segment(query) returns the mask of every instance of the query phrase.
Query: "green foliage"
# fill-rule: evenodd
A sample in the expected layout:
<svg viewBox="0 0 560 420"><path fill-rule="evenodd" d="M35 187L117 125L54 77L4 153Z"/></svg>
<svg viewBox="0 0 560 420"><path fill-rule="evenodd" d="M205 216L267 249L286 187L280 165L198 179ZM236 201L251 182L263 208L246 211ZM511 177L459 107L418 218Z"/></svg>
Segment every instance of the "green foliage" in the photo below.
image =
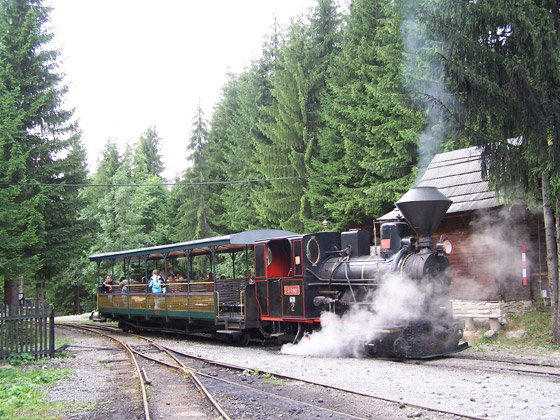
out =
<svg viewBox="0 0 560 420"><path fill-rule="evenodd" d="M70 375L71 371L67 370L40 369L22 370L16 368L0 370L0 418L17 420L24 419L56 419L61 408L61 403L50 403L45 401L46 391L47 387Z"/></svg>
<svg viewBox="0 0 560 420"><path fill-rule="evenodd" d="M49 282L61 275L74 258L78 258L86 244L88 224L78 220L78 214L84 202L77 188L67 188L64 184L80 184L86 180L85 153L80 141L79 128L72 118L73 111L62 108L67 87L63 85L62 75L57 72L59 51L49 48L53 35L44 29L49 20L50 9L43 6L41 0L17 1L0 1L0 131L0 182L11 184L0 189L0 269L0 278L9 281L15 278Z"/></svg>
<svg viewBox="0 0 560 420"><path fill-rule="evenodd" d="M443 65L448 86L458 100L457 106L448 105L445 110L454 127L469 137L472 144L483 146L486 166L492 186L506 196L525 194L531 198L540 196L538 181L543 173L549 176L555 192L559 184L560 150L559 110L560 99L559 58L559 31L560 23L557 6L545 2L530 0L511 2L497 1L465 2L425 0L420 5L419 19L438 40L437 54L431 56ZM446 100L440 96L435 98L438 103L447 104ZM522 138L522 141L512 142L516 138Z"/></svg>
<svg viewBox="0 0 560 420"><path fill-rule="evenodd" d="M28 353L13 353L15 354L10 354L8 361L12 366L19 366L23 364L27 364L32 362L36 359L35 358L34 356Z"/></svg>
<svg viewBox="0 0 560 420"><path fill-rule="evenodd" d="M496 335L490 339L483 337L472 344L473 349L483 351L487 345L493 346L498 345L509 347L515 347L544 348L554 350L560 350L560 346L554 346L551 321L551 309L542 305L537 305L535 309L525 314L510 314L508 323L498 331ZM513 331L521 331L525 331L527 335L521 340L508 338L507 333Z"/></svg>
<svg viewBox="0 0 560 420"><path fill-rule="evenodd" d="M321 175L310 182L313 193L313 205L332 221L335 229L361 226L371 226L372 217L376 217L391 209L394 202L411 184L411 165L415 162L417 133L423 129L424 118L407 96L402 80L402 64L403 44L399 29L402 22L400 3L387 0L357 1L352 3L340 50L329 68L328 90L322 111L327 125L322 130L317 145L318 151L313 159L314 174ZM332 173L345 175L330 178Z"/></svg>
<svg viewBox="0 0 560 420"><path fill-rule="evenodd" d="M299 20L293 23L281 41L275 44L273 52L276 58L271 67L270 107L266 108L264 117L260 122L259 127L263 136L255 138L255 147L258 157L257 168L264 178L271 179L262 192L257 207L261 220L287 230L302 232L307 222L316 219L318 215L313 215L308 195L309 187L307 178L310 173L312 157L316 154L315 144L319 129L324 124L320 113L322 97L326 91L327 68L335 53L339 28L339 17L333 2L328 0L319 0L308 25Z"/></svg>

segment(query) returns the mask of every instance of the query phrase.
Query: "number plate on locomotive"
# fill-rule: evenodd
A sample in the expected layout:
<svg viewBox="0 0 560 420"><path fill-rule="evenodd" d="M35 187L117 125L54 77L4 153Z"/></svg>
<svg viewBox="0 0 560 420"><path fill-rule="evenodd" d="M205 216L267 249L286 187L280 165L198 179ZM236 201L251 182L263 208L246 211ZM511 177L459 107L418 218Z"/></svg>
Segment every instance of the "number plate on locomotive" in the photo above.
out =
<svg viewBox="0 0 560 420"><path fill-rule="evenodd" d="M284 286L284 295L300 295L300 286L298 285L288 285Z"/></svg>

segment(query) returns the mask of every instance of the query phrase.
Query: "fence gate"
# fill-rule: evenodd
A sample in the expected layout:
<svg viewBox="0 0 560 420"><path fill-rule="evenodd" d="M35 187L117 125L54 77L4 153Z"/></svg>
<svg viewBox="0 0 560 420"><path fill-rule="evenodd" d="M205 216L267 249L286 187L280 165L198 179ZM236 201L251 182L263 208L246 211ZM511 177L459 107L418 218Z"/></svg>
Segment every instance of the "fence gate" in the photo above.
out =
<svg viewBox="0 0 560 420"><path fill-rule="evenodd" d="M54 358L55 348L54 311L51 305L43 301L36 301L34 302L29 302L19 305L0 305L0 358L7 358L11 355L16 354L22 354L26 353L38 357L48 355Z"/></svg>

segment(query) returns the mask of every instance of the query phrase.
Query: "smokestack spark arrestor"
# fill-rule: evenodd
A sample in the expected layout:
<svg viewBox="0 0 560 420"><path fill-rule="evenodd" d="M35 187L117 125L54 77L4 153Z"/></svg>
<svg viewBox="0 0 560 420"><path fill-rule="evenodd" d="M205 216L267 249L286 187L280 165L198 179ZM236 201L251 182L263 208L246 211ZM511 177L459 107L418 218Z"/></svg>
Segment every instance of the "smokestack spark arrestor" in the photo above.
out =
<svg viewBox="0 0 560 420"><path fill-rule="evenodd" d="M419 248L431 248L431 241L430 236L436 229L445 215L452 202L435 187L412 187L396 204L396 205L409 224L419 237Z"/></svg>

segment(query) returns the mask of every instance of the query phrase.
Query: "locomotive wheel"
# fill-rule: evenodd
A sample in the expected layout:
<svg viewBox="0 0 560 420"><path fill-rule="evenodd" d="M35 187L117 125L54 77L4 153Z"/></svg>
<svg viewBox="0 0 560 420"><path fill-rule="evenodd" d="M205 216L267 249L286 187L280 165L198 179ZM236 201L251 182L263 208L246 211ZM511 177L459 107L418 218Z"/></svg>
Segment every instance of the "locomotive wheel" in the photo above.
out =
<svg viewBox="0 0 560 420"><path fill-rule="evenodd" d="M130 325L129 327L128 323L121 321L118 322L118 327L124 332L129 332L130 328Z"/></svg>

